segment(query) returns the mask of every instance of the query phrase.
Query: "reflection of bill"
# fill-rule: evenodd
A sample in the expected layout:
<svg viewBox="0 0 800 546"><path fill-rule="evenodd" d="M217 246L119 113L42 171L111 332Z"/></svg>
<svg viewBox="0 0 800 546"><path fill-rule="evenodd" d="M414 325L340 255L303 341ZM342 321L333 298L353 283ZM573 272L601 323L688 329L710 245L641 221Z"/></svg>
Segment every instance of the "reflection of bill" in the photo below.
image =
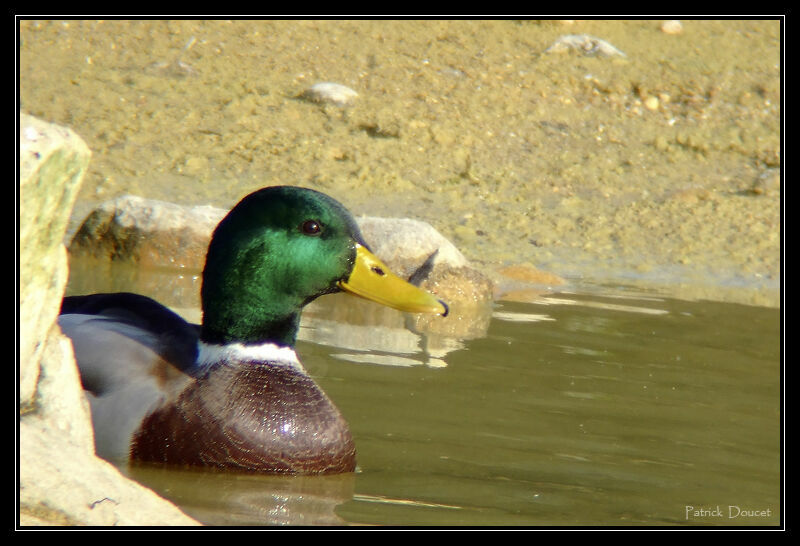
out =
<svg viewBox="0 0 800 546"><path fill-rule="evenodd" d="M720 518L727 517L728 519L747 518L753 517L756 518L764 518L773 516L771 509L762 509L758 510L750 509L744 509L736 505L729 505L727 508L727 515L718 505L712 508L704 507L695 508L695 506L685 505L685 519L702 518Z"/></svg>

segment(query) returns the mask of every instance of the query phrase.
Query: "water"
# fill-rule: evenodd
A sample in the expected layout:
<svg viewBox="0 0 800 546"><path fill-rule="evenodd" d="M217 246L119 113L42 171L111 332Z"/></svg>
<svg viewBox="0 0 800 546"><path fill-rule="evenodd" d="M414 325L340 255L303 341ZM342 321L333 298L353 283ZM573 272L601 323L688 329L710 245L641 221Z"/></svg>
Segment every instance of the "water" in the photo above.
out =
<svg viewBox="0 0 800 546"><path fill-rule="evenodd" d="M393 525L779 525L781 516L781 421L780 310L708 301L677 301L639 292L595 288L586 292L549 294L534 303L499 303L453 319L460 327L435 332L437 323L410 319L392 310L346 296L325 296L305 314L297 353L308 369L349 420L358 450L358 472L334 477L253 477L200 471L169 471L136 467L128 472L206 524ZM82 292L88 282L96 289L130 289L129 285L97 288L96 282L73 278L69 292ZM196 311L181 311L197 321Z"/></svg>

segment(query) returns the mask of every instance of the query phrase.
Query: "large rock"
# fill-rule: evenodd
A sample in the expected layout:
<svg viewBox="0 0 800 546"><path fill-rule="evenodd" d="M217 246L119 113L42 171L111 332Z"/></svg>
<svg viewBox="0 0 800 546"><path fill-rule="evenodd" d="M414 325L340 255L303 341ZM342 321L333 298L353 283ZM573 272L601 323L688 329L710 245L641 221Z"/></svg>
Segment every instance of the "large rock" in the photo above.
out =
<svg viewBox="0 0 800 546"><path fill-rule="evenodd" d="M70 252L77 256L89 255L112 260L131 260L144 267L153 266L178 267L196 271L203 270L208 243L213 230L226 214L225 210L209 206L186 207L166 202L129 195L125 195L101 204L87 216L70 243Z"/></svg>
<svg viewBox="0 0 800 546"><path fill-rule="evenodd" d="M484 303L492 300L493 284L488 277L470 265L468 261L456 247L428 223L410 219L363 217L357 219L365 239L376 254L397 274L431 291L449 303L462 304Z"/></svg>
<svg viewBox="0 0 800 546"><path fill-rule="evenodd" d="M23 525L190 525L197 523L151 491L124 477L111 465L95 457L90 413L81 386L71 344L55 323L67 278L66 252L62 241L81 179L89 161L90 153L83 141L68 129L49 124L21 113L20 122L20 299L19 472L20 506L19 522Z"/></svg>
<svg viewBox="0 0 800 546"><path fill-rule="evenodd" d="M24 408L32 403L44 340L58 313L58 304L67 281L67 264L62 239L82 176L88 164L90 153L83 141L67 129L48 124L21 113L20 134L20 219L19 225L20 273L20 401Z"/></svg>

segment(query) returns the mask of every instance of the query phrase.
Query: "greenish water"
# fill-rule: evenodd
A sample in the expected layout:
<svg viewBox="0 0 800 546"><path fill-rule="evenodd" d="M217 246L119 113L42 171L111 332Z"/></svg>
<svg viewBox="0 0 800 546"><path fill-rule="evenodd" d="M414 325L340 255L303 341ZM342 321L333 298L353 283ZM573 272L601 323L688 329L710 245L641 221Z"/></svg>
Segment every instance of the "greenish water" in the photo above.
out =
<svg viewBox="0 0 800 546"><path fill-rule="evenodd" d="M477 313L450 317L469 325L461 335L435 334L399 313L345 296L325 296L306 313L298 351L302 361L349 420L358 450L358 472L346 476L285 478L139 468L130 470L132 476L178 504L187 513L208 524L383 525L778 525L781 517L781 405L780 310L727 303L672 300L641 293L594 287L587 291L546 295L536 303L498 303ZM96 290L132 288L119 273L110 287L74 275L69 292L82 292L92 282Z"/></svg>

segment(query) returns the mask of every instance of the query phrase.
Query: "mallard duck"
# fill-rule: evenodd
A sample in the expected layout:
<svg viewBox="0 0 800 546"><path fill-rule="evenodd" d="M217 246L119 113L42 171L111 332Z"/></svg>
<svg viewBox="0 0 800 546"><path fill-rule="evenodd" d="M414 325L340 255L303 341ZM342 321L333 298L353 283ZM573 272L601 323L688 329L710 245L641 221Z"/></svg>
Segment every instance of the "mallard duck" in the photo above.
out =
<svg viewBox="0 0 800 546"><path fill-rule="evenodd" d="M333 198L314 190L285 186L260 189L241 200L215 228L208 250L202 280L202 325L193 325L149 297L128 293L64 297L58 324L73 343L84 389L90 401L97 455L112 461L133 461L267 473L341 473L355 470L354 442L344 417L304 369L294 350L302 307L321 295L344 291L408 312L447 314L448 306L431 294L395 276L367 247L351 214Z"/></svg>

